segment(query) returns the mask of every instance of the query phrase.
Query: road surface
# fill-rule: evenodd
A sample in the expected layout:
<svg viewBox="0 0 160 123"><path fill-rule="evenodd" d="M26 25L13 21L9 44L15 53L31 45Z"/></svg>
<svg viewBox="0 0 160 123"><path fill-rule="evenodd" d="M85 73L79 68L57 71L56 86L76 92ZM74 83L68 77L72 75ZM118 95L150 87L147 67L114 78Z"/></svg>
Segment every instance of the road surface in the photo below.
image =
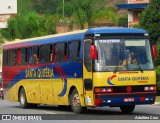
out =
<svg viewBox="0 0 160 123"><path fill-rule="evenodd" d="M118 107L114 108L107 107L93 108L88 108L86 112L83 114L77 114L73 113L70 109L64 109L57 107L59 106L45 105L40 105L36 108L32 109L23 109L21 108L19 103L15 102L11 102L7 100L0 100L0 120L3 114L3 116L8 115L23 116L24 119L29 117L33 115L37 116L37 117L37 120L79 120L98 120L96 121L103 120L126 120L149 120L147 119L148 117L150 121L151 119L149 118L156 118L153 120L160 120L160 106L152 105L146 105L136 106L136 107L133 113L129 114L123 114ZM16 120L18 119L12 117L13 119L11 120ZM42 115L44 117L39 117ZM40 119L38 119L38 118L42 118Z"/></svg>

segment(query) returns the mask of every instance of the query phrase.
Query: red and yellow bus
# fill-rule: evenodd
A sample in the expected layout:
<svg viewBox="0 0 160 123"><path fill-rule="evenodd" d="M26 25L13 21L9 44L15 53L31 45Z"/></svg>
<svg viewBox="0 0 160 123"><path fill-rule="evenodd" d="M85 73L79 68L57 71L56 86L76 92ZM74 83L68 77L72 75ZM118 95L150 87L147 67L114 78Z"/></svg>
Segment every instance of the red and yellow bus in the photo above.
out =
<svg viewBox="0 0 160 123"><path fill-rule="evenodd" d="M152 60L156 56L155 46L151 44L148 38L149 36L146 30L130 28L93 28L85 30L53 35L10 42L4 44L3 49L3 88L9 91L9 100L16 102L20 102L21 108L27 108L41 104L52 104L62 106L71 106L72 111L76 113L82 113L88 107L101 107L103 106L120 107L121 111L127 113L131 113L134 109L136 105L152 104L155 102L156 90L156 75Z"/></svg>

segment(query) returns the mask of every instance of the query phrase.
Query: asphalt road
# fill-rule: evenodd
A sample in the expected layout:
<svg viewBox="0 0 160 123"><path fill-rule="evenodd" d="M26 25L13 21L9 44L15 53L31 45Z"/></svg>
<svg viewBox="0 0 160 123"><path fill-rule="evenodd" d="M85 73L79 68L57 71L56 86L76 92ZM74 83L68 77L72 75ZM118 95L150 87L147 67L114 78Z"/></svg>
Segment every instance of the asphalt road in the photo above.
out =
<svg viewBox="0 0 160 123"><path fill-rule="evenodd" d="M120 109L118 108L103 107L99 108L88 108L85 114L75 114L69 109L62 109L56 106L48 105L39 105L37 108L33 109L23 109L21 108L19 103L11 102L10 102L6 100L0 100L0 119L2 118L2 114L4 116L10 114L12 115L12 120L18 120L15 118L13 118L13 115L18 116L20 116L27 119L29 115L29 117L33 115L33 116L37 116L36 118L39 120L80 120L98 120L96 121L103 120L138 120L140 119L135 119L138 118L143 118L141 120L149 120L147 119L148 117L150 121L151 119L152 118L158 118L159 121L160 119L160 106L152 105L146 105L136 106L136 107L133 113L129 114L125 114L121 113Z"/></svg>

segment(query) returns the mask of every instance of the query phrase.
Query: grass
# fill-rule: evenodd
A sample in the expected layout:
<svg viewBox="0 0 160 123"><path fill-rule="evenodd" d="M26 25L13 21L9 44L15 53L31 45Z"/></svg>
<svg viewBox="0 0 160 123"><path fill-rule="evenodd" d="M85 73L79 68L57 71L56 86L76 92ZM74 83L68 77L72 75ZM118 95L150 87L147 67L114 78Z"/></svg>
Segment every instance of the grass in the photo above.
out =
<svg viewBox="0 0 160 123"><path fill-rule="evenodd" d="M160 102L160 96L156 96L156 102Z"/></svg>

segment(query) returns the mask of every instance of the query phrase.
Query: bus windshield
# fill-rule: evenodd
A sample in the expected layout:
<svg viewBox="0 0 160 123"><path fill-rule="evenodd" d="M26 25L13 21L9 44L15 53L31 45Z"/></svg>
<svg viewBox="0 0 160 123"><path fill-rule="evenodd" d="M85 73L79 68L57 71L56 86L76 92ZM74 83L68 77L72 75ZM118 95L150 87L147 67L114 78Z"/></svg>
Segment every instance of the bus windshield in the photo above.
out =
<svg viewBox="0 0 160 123"><path fill-rule="evenodd" d="M141 70L139 71L154 69L152 59L149 41L148 39L103 39L101 40L95 40L95 44L97 48L98 52L98 58L94 63L94 70L97 71L116 71L135 70Z"/></svg>

